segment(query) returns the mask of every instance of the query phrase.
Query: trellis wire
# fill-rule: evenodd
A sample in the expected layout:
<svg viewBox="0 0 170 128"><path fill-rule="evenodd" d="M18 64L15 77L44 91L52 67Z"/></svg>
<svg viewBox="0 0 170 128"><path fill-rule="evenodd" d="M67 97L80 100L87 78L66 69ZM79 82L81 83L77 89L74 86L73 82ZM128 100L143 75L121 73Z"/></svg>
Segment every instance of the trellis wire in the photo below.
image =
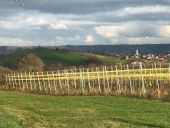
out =
<svg viewBox="0 0 170 128"><path fill-rule="evenodd" d="M78 68L74 67L74 68L48 72L17 73L11 74L6 75L6 89L13 90L36 92L57 95L81 95L79 94L88 95L98 94L109 95L121 94L128 95L140 95L144 96L149 95L156 95L159 97L169 94L170 86L170 65L164 65L158 64L160 65L153 64L152 66L148 66L140 64L141 65L137 65L109 66L97 67L89 68L91 67L85 68Z"/></svg>

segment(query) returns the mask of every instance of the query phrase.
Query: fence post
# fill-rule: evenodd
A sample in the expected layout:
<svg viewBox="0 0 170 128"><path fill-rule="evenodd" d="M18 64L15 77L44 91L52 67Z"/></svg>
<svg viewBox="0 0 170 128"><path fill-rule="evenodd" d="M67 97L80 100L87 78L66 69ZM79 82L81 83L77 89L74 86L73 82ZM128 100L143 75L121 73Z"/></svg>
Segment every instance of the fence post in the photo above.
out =
<svg viewBox="0 0 170 128"><path fill-rule="evenodd" d="M111 68L110 77L110 84L111 88L110 86L112 92L113 90L113 66L109 67Z"/></svg>
<svg viewBox="0 0 170 128"><path fill-rule="evenodd" d="M21 80L22 86L22 91L25 91L25 86L23 73L21 73L21 77L22 81Z"/></svg>
<svg viewBox="0 0 170 128"><path fill-rule="evenodd" d="M128 76L130 87L130 91L132 95L133 93L132 84L130 75L129 71L129 67L127 63L127 66Z"/></svg>
<svg viewBox="0 0 170 128"><path fill-rule="evenodd" d="M59 85L59 86L62 91L62 84L60 76L61 74L59 70L58 73Z"/></svg>
<svg viewBox="0 0 170 128"><path fill-rule="evenodd" d="M35 78L36 80L35 72L32 73L33 75L34 87L33 91L34 89L36 91L37 90L37 86L36 82Z"/></svg>
<svg viewBox="0 0 170 128"><path fill-rule="evenodd" d="M88 79L88 83L90 92L91 94L91 86L89 74L89 68L86 69Z"/></svg>
<svg viewBox="0 0 170 128"><path fill-rule="evenodd" d="M109 94L110 92L110 87L108 75L107 71L108 73L106 66L105 67L105 73L107 82L108 90Z"/></svg>
<svg viewBox="0 0 170 128"><path fill-rule="evenodd" d="M6 82L5 87L7 91L8 89L9 84L8 81L9 79L7 74L5 77Z"/></svg>
<svg viewBox="0 0 170 128"><path fill-rule="evenodd" d="M37 71L38 81L38 85L40 92L42 91L40 79L39 74Z"/></svg>
<svg viewBox="0 0 170 128"><path fill-rule="evenodd" d="M106 88L105 81L105 69L103 65L103 79L102 77L103 81L103 87L104 87L103 91L105 94L105 86Z"/></svg>
<svg viewBox="0 0 170 128"><path fill-rule="evenodd" d="M97 76L98 82L98 89L101 94L101 87L100 83L99 72L98 74L99 70L99 67L96 67Z"/></svg>
<svg viewBox="0 0 170 128"><path fill-rule="evenodd" d="M155 65L156 77L156 83L158 91L158 98L160 98L160 88L158 75L157 71L157 67L155 63Z"/></svg>
<svg viewBox="0 0 170 128"><path fill-rule="evenodd" d="M69 74L68 70L65 71L66 77L66 79L68 91L68 96L70 94L70 90L69 79L70 75L68 78L68 72Z"/></svg>
<svg viewBox="0 0 170 128"><path fill-rule="evenodd" d="M74 77L78 77L76 75L76 67L73 72L74 82L74 87L76 92L77 86L76 79L78 79Z"/></svg>
<svg viewBox="0 0 170 128"><path fill-rule="evenodd" d="M47 74L48 84L49 90L51 93L51 85L50 81L49 72L47 70Z"/></svg>
<svg viewBox="0 0 170 128"><path fill-rule="evenodd" d="M84 95L84 90L83 83L82 70L80 67L80 81L83 93Z"/></svg>
<svg viewBox="0 0 170 128"><path fill-rule="evenodd" d="M141 62L140 64L141 76L142 87L142 91L145 96L145 92L146 93L144 80L143 73L143 67Z"/></svg>
<svg viewBox="0 0 170 128"><path fill-rule="evenodd" d="M119 77L118 70L117 66L115 66L116 70L116 78L117 90L118 94L122 93L121 92L120 85ZM121 71L121 76L122 74L122 69ZM122 79L122 78L121 77L121 79Z"/></svg>

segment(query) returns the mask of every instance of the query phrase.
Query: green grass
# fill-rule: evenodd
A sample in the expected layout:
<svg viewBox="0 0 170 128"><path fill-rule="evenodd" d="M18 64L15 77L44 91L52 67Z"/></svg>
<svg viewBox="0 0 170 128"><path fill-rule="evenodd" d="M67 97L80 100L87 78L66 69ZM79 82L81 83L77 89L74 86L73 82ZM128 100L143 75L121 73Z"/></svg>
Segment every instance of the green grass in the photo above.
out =
<svg viewBox="0 0 170 128"><path fill-rule="evenodd" d="M18 128L22 127L26 128L30 127L37 128L54 128L64 127L75 128L97 128L95 127L104 128L145 128L149 127L166 128L170 127L170 103L163 102L157 101L148 101L150 100L132 98L112 96L77 96L73 97L69 96L65 97L49 96L42 95L28 94L16 92L10 92L0 91L0 127L5 128Z"/></svg>
<svg viewBox="0 0 170 128"><path fill-rule="evenodd" d="M83 55L87 57L93 58L97 60L97 61L102 63L105 64L121 63L122 63L125 61L118 58L116 58L112 56L107 55L103 55L91 53L80 53Z"/></svg>

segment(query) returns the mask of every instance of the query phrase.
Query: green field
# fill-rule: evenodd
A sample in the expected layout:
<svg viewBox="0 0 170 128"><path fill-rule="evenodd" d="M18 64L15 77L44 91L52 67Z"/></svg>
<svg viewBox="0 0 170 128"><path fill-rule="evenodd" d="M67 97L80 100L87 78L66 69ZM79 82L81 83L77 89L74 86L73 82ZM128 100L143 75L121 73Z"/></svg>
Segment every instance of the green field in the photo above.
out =
<svg viewBox="0 0 170 128"><path fill-rule="evenodd" d="M125 60L121 60L121 59L106 55L103 55L91 53L79 53L82 55L89 58L96 58L96 59L100 64L100 62L104 64L108 64L119 63L123 63L124 61Z"/></svg>
<svg viewBox="0 0 170 128"><path fill-rule="evenodd" d="M142 99L112 96L77 96L73 97L69 96L65 97L49 96L42 95L28 94L16 92L10 92L0 91L0 127L5 128L18 128L22 127L26 128L30 127L37 128L71 128L105 128L145 128L149 127L166 128L170 127L170 103L163 102L157 101L153 101Z"/></svg>
<svg viewBox="0 0 170 128"><path fill-rule="evenodd" d="M21 58L30 53L32 53L36 55L44 61L45 66L50 66L54 64L61 64L65 66L74 66L87 65L91 63L95 62L98 64L111 64L120 62L124 62L123 61L117 58L111 56L92 54L89 57L89 54L82 54L78 52L65 51L52 49L46 48L36 48L32 49L24 49L10 53L6 54L0 54L0 65L2 65L2 66L14 69L17 69L18 65L18 61L19 62Z"/></svg>

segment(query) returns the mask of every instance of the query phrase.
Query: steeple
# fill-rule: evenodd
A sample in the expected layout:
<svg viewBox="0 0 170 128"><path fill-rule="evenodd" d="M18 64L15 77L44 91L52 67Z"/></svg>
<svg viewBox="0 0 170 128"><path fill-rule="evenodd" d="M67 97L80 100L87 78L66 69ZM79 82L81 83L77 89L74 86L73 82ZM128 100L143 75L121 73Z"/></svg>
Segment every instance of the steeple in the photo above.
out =
<svg viewBox="0 0 170 128"><path fill-rule="evenodd" d="M139 56L139 51L140 50L136 49L136 55Z"/></svg>

